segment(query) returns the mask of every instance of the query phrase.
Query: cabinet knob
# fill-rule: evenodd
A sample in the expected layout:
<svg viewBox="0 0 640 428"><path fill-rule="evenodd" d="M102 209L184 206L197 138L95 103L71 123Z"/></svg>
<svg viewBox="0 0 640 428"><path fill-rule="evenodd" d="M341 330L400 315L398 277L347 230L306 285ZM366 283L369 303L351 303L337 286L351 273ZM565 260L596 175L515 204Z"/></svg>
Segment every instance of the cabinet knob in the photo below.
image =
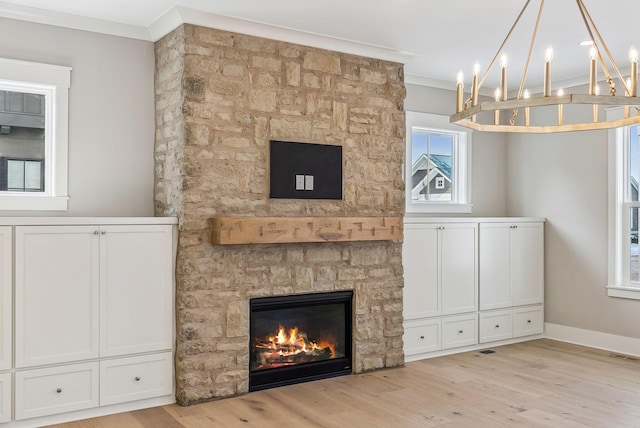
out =
<svg viewBox="0 0 640 428"><path fill-rule="evenodd" d="M62 391L62 389L61 388L57 388L56 391L57 393L61 393Z"/></svg>
<svg viewBox="0 0 640 428"><path fill-rule="evenodd" d="M463 333L463 330L459 330L458 333L461 334Z"/></svg>
<svg viewBox="0 0 640 428"><path fill-rule="evenodd" d="M420 335L420 339L424 339L426 337L422 335L421 337Z"/></svg>
<svg viewBox="0 0 640 428"><path fill-rule="evenodd" d="M495 328L500 328L500 325L495 325Z"/></svg>
<svg viewBox="0 0 640 428"><path fill-rule="evenodd" d="M104 235L106 234L106 231L101 231L101 234Z"/></svg>
<svg viewBox="0 0 640 428"><path fill-rule="evenodd" d="M99 233L99 231L97 230L93 232L94 235L98 235Z"/></svg>
<svg viewBox="0 0 640 428"><path fill-rule="evenodd" d="M136 376L135 379L135 381L139 381L142 379L138 376Z"/></svg>
<svg viewBox="0 0 640 428"><path fill-rule="evenodd" d="M533 322L530 320L528 320L527 323L529 323L529 324Z"/></svg>

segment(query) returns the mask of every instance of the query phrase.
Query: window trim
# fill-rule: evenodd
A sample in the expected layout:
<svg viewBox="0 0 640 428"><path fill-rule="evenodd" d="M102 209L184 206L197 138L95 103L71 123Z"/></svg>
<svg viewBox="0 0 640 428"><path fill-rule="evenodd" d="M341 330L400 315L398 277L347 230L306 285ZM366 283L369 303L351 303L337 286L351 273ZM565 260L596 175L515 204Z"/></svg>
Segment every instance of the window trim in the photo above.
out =
<svg viewBox="0 0 640 428"><path fill-rule="evenodd" d="M640 300L640 287L631 284L629 278L629 260L630 256L628 246L629 217L628 213L629 209L635 206L640 206L639 202L628 202L626 199L629 171L627 159L629 150L628 127L610 129L608 133L608 160L609 166L608 183L609 187L608 196L608 277L607 294L611 297L634 299ZM607 111L607 120L623 119L624 108L612 108Z"/></svg>
<svg viewBox="0 0 640 428"><path fill-rule="evenodd" d="M434 213L471 213L473 205L471 201L472 130L450 123L448 116L410 111L406 111L406 136L405 140L406 144L405 175L405 190L406 212L419 214ZM412 132L415 127L434 132L457 133L457 143L454 148L455 165L452 165L453 175L453 182L456 188L452 190L452 196L455 200L449 202L429 201L413 202L411 196L412 141L411 140Z"/></svg>
<svg viewBox="0 0 640 428"><path fill-rule="evenodd" d="M53 65L0 58L0 81L5 86L47 95L45 119L46 123L45 132L50 132L51 143L45 146L45 183L45 192L30 193L14 192L0 192L0 210L37 210L66 211L68 207L68 103L70 83L71 67Z"/></svg>

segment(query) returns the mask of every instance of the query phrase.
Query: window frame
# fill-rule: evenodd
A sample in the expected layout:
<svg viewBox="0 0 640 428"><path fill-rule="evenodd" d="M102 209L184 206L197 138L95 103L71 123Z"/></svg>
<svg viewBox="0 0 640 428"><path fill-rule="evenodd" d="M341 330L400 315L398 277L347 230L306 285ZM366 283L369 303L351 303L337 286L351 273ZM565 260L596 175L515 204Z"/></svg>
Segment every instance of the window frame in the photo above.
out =
<svg viewBox="0 0 640 428"><path fill-rule="evenodd" d="M609 184L608 243L608 279L607 292L608 296L633 299L640 299L640 283L630 283L630 241L629 237L630 223L630 208L640 208L640 201L632 202L628 191L630 184L629 157L630 147L629 126L609 130L608 139L609 176L608 180ZM607 120L623 119L624 108L614 108L607 111Z"/></svg>
<svg viewBox="0 0 640 428"><path fill-rule="evenodd" d="M0 210L37 210L66 211L68 207L68 105L71 71L71 67L53 65L0 58L0 89L21 92L41 94L45 95L45 192L16 192L4 191L0 192Z"/></svg>
<svg viewBox="0 0 640 428"><path fill-rule="evenodd" d="M406 129L406 141L405 180L405 194L406 210L407 214L448 213L471 213L473 205L471 201L471 188L472 130L450 123L448 116L410 111L406 111L405 117ZM452 201L413 201L411 196L412 168L412 137L414 129L435 133L456 134L453 150L452 169Z"/></svg>

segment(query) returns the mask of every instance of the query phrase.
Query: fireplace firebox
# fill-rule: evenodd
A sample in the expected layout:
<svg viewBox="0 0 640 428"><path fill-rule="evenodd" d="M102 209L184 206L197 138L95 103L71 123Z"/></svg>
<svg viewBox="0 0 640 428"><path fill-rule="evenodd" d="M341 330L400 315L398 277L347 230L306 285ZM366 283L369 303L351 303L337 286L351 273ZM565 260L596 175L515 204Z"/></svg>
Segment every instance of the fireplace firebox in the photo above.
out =
<svg viewBox="0 0 640 428"><path fill-rule="evenodd" d="M352 370L352 311L353 291L339 291L334 292L260 298L250 299L250 335L249 390L253 391L296 383L349 374Z"/></svg>

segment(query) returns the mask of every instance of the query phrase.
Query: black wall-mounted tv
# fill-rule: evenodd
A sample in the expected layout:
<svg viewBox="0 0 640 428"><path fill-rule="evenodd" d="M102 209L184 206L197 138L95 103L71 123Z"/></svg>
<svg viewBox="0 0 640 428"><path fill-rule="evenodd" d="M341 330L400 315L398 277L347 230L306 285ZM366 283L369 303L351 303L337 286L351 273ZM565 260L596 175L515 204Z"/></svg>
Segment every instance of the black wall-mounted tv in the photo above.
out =
<svg viewBox="0 0 640 428"><path fill-rule="evenodd" d="M342 165L342 146L295 142L289 142L270 140L270 198L315 199L324 199L341 200L343 196L342 184L343 180Z"/></svg>

